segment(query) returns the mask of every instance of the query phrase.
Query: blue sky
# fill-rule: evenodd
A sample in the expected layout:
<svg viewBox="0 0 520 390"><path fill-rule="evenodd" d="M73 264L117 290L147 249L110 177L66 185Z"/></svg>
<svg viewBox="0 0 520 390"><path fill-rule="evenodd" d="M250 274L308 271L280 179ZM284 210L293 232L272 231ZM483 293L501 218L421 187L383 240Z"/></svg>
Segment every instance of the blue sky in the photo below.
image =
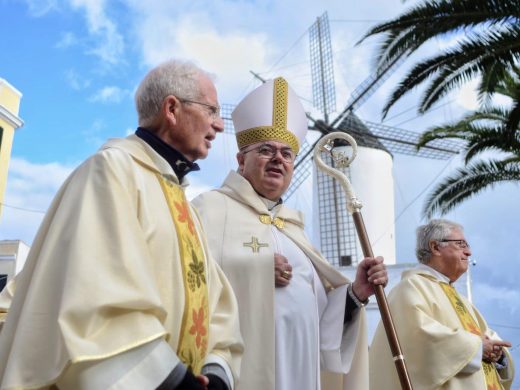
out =
<svg viewBox="0 0 520 390"><path fill-rule="evenodd" d="M26 123L15 135L8 184L0 227L0 239L21 239L30 244L53 195L72 169L96 150L107 138L124 136L135 129L136 119L133 103L133 94L138 83L151 66L172 57L191 59L217 76L220 103L235 103L258 84L248 71L254 70L266 77L285 76L300 96L308 110L318 115L311 105L312 100L307 31L318 15L328 11L332 37L338 110L347 101L349 94L373 69L378 39L370 39L359 46L354 45L370 26L398 14L414 3L395 0L373 0L362 2L338 0L316 2L309 0L261 1L230 1L44 0L0 0L0 54L0 75L23 93L20 116ZM517 285L520 268L520 257L516 245L519 229L518 185L505 184L486 191L450 213L447 217L464 224L477 264L472 270L474 301L492 326L516 347L513 352L520 362L520 290ZM461 165L457 158L450 161L434 161L396 155L394 161L397 255L399 262L413 262L414 229L422 221L420 212L428 186ZM476 103L470 86L447 97L432 113L419 117L414 108L418 94L407 96L390 112L387 124L419 132L434 124L456 119ZM202 170L192 176L190 195L219 185L229 170L235 168L234 155L236 149L232 135L221 135L215 142L209 158L201 162ZM375 122L381 121L380 110L388 94L413 59L426 56L453 43L455 36L445 40L431 42L402 66L357 112L360 117ZM304 190L291 201L300 208L308 210L313 201Z"/></svg>

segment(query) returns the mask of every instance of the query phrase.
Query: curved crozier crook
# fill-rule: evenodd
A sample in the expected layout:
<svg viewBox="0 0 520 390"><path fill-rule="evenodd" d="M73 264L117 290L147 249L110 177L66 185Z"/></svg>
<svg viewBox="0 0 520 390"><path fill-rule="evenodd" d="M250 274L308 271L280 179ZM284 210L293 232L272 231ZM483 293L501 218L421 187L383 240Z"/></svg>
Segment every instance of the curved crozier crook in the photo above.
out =
<svg viewBox="0 0 520 390"><path fill-rule="evenodd" d="M337 166L341 168L349 166L355 158L357 154L357 143L353 137L343 132L333 132L322 137L316 145L314 149L314 160L319 169L336 179L341 185L347 195L347 208L350 214L356 211L358 211L362 208L362 204L356 197L350 181L344 173L337 169L329 166L321 159L320 152L328 152ZM333 150L334 139L342 139L348 142L352 148L352 152L350 158L343 152Z"/></svg>

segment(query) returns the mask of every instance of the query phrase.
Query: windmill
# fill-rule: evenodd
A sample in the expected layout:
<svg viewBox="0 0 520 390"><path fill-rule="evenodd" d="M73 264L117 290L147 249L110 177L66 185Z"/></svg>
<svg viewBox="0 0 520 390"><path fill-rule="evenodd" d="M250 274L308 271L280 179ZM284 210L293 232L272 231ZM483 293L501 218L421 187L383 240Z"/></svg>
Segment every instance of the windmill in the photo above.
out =
<svg viewBox="0 0 520 390"><path fill-rule="evenodd" d="M326 11L309 29L310 57L313 98L313 104L323 115L323 119L316 119L308 114L310 124L309 129L319 132L320 137L332 131L346 131L355 138L360 148L357 161L358 167L354 165L344 171L357 189L358 195L364 202L369 198L370 208L364 213L369 236L378 240L374 245L374 253L384 253L387 260L391 263L395 261L395 235L392 228L387 228L394 225L393 200L392 153L435 159L447 159L456 154L461 145L453 141L438 140L418 151L415 147L419 137L417 133L373 122L363 121L354 113L390 76L403 60L398 58L364 80L352 93L344 109L331 121L331 114L336 112L336 99L330 28ZM355 264L361 253L352 219L345 209L345 198L340 186L329 177L320 172L314 171L314 217L320 236L321 252L334 266L347 266ZM311 158L314 145L305 142L302 146L295 164L295 168L292 182L284 197L288 200L309 177L313 171ZM223 117L225 121L225 131L234 133L230 114L234 107L230 105L223 105ZM360 173L361 163L364 170L370 166L372 177ZM377 185L385 189L386 193L374 197ZM329 156L323 155L323 159L329 166L333 164ZM257 74L253 73L258 78L263 81Z"/></svg>

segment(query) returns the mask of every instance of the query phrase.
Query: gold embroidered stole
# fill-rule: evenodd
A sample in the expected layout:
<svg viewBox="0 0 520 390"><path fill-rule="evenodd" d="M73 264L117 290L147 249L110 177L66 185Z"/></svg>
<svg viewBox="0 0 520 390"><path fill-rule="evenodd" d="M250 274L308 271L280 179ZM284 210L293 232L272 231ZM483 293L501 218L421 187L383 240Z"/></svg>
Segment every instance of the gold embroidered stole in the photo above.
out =
<svg viewBox="0 0 520 390"><path fill-rule="evenodd" d="M179 244L180 256L184 284L185 300L184 309L178 344L177 354L181 361L189 367L195 375L199 375L207 353L209 320L208 295L204 262L205 258L203 252L184 192L180 186L157 174L158 178L167 201L171 216L175 226Z"/></svg>
<svg viewBox="0 0 520 390"><path fill-rule="evenodd" d="M469 312L454 287L449 284L440 281L439 283L451 303L465 330L481 337L482 337L482 332L476 321ZM482 361L483 371L484 369L485 378L488 390L497 390L504 389L500 383L498 373L493 363Z"/></svg>

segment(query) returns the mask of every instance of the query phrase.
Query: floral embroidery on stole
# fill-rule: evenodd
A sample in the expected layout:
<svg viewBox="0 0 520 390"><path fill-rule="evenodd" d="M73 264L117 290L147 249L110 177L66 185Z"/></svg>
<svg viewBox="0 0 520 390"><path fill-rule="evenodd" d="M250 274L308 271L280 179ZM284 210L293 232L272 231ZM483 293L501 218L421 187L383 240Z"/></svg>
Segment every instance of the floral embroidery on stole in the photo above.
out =
<svg viewBox="0 0 520 390"><path fill-rule="evenodd" d="M465 330L481 337L482 335L480 328L475 320L468 311L463 301L462 301L454 287L446 283L440 282L439 283L451 303ZM482 364L488 390L499 390L504 389L500 383L498 373L494 365L494 364L482 361Z"/></svg>
<svg viewBox="0 0 520 390"><path fill-rule="evenodd" d="M204 255L183 189L178 185L157 174L158 179L167 201L171 216L175 226L179 244L181 266L184 284L185 300L184 309L178 344L177 354L183 363L187 365L195 375L200 374L207 352L209 319L208 295L204 262Z"/></svg>

